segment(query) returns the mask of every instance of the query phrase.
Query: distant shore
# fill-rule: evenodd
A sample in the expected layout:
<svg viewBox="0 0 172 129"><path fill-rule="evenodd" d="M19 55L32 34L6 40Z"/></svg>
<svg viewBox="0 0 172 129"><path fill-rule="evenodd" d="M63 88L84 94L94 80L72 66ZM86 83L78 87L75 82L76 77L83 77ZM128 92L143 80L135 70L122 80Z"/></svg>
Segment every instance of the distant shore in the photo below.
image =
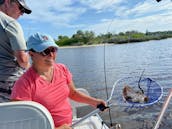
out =
<svg viewBox="0 0 172 129"><path fill-rule="evenodd" d="M91 47L102 46L106 45L105 46L109 45L107 46L112 45L116 45L112 43L111 44L107 43L103 44L100 44L88 45L74 46L61 46L58 48L78 48L87 47Z"/></svg>
<svg viewBox="0 0 172 129"><path fill-rule="evenodd" d="M91 47L101 46L105 46L109 45L107 46L112 45L118 45L127 44L131 43L129 44L134 43L143 43L141 42L127 42L125 43L119 44L109 43L95 44L87 45L83 45L73 46L75 45L71 46L59 46L59 48L78 48ZM146 41L142 41L145 42L147 42L152 41L154 40L150 40ZM160 39L162 40L166 40L171 38L167 38L165 39Z"/></svg>
<svg viewBox="0 0 172 129"><path fill-rule="evenodd" d="M58 40L55 40L56 44L57 44L60 46L68 46L72 47L79 46L84 47L88 45L88 46L92 45L95 46L96 44L100 45L100 43L102 44L106 43L111 44L117 44L134 43L143 42L153 40L159 40L163 39L172 38L172 31L166 31L148 32L148 31L145 33L134 31L120 32L119 34L115 34L109 33L105 34L95 35L95 33L91 31L86 31L78 30L76 34L74 34L70 37L66 36L61 36L63 35L58 36Z"/></svg>

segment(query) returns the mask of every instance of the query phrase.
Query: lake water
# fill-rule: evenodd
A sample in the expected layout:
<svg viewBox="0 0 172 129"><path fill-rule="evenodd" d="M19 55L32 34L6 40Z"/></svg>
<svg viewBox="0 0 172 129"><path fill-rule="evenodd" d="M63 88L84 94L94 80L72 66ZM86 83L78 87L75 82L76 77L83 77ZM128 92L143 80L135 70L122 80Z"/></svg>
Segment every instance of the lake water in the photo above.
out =
<svg viewBox="0 0 172 129"><path fill-rule="evenodd" d="M143 73L143 77L148 77L154 80L163 87L164 91L163 97L160 102L149 107L142 109L135 109L127 110L120 105L116 106L112 108L111 113L113 123L120 123L124 129L151 129L154 125L164 100L167 95L169 90L172 86L172 39L165 39L167 40L152 41L137 43L132 43L117 45L105 45L88 47L70 48L61 48L59 49L57 62L61 62L68 66L73 75L73 77L76 87L82 87L88 90L91 95L92 96L100 98L107 100L107 93L110 94L110 90L115 81L119 80L118 79L130 76L139 76ZM165 115L161 125L161 129L172 129L171 119L172 113L168 111L168 115ZM108 113L101 113L102 117L104 118L105 122L109 122ZM106 87L109 90L106 93ZM170 105L168 110L171 111ZM130 123L130 126L127 125Z"/></svg>

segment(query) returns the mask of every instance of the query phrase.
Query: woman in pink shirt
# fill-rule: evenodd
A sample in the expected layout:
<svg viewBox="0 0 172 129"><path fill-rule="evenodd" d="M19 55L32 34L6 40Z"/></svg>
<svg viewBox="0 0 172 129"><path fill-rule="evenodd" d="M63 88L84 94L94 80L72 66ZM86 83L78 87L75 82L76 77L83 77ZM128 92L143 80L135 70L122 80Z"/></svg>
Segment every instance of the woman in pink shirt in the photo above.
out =
<svg viewBox="0 0 172 129"><path fill-rule="evenodd" d="M79 102L86 103L91 105L95 107L100 104L106 105L103 100L94 98L84 94L76 90L75 86L72 79L72 75L66 66L62 64L56 63L55 62L58 47L50 35L37 33L30 36L27 42L27 46L32 60L32 65L16 82L12 91L11 98L13 100L23 100L34 101L39 103L43 105L48 109L52 116L55 124L56 129L63 129L61 128L71 129L72 117L72 111L70 103L69 98Z"/></svg>

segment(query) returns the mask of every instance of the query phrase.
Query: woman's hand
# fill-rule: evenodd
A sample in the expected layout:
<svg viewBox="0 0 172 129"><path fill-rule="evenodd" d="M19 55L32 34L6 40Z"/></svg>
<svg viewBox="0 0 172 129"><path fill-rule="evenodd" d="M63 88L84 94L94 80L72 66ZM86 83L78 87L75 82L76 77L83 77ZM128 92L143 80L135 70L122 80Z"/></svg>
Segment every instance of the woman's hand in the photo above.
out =
<svg viewBox="0 0 172 129"><path fill-rule="evenodd" d="M56 129L72 129L69 125L65 124L59 127L54 128Z"/></svg>
<svg viewBox="0 0 172 129"><path fill-rule="evenodd" d="M107 105L105 101L101 99L96 99L95 103L96 101L95 106L97 106L101 104L106 107Z"/></svg>
<svg viewBox="0 0 172 129"><path fill-rule="evenodd" d="M100 109L102 111L106 111L107 107L108 109L106 102L104 100L100 99L96 99L97 104L96 102L96 107Z"/></svg>

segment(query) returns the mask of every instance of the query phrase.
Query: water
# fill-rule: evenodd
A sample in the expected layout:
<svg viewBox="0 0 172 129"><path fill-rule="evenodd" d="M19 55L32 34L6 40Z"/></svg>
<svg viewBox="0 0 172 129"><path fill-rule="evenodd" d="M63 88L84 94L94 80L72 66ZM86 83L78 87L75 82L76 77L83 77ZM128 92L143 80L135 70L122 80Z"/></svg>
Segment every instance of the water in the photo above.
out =
<svg viewBox="0 0 172 129"><path fill-rule="evenodd" d="M58 53L58 57L57 62L61 62L68 66L73 75L73 77L76 87L82 87L88 90L91 95L92 96L106 100L107 99L106 86L108 89L108 95L110 94L110 90L115 81L121 78L131 76L140 76L144 69L143 76L152 78L154 80L162 86L164 90L164 94L161 100L162 102L153 105L149 107L142 109L127 109L120 105L113 107L111 111L112 119L113 123L121 123L124 129L137 129L141 128L148 129L153 127L157 118L159 112L162 106L162 104L172 84L172 39L165 39L167 40L151 41L147 42L126 44L118 45L106 45L89 47L71 48L61 48ZM171 113L167 113L169 114L164 117L161 127L168 129L172 128L172 123L170 126ZM101 113L102 117L104 118L106 122L109 122L108 113ZM127 122L130 122L131 127L128 126ZM168 110L171 110L170 105ZM106 82L104 81L106 77Z"/></svg>

